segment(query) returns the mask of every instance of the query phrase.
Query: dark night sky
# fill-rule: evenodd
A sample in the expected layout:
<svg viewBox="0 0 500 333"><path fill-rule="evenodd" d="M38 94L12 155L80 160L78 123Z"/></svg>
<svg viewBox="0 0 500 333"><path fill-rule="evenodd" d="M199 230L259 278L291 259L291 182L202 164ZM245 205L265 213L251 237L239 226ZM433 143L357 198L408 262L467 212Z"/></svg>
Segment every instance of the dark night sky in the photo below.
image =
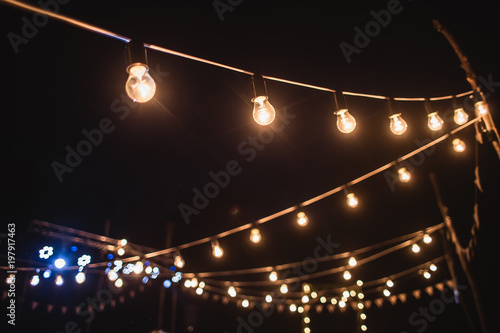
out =
<svg viewBox="0 0 500 333"><path fill-rule="evenodd" d="M124 43L53 20L42 26L16 53L8 38L9 33L21 34L24 20L32 20L34 14L1 4L0 9L0 53L4 62L2 142L4 172L2 222L16 224L18 266L21 259L36 260L39 247L51 243L60 251L69 245L28 232L29 221L37 219L102 235L106 219L110 222L110 236L154 248L164 248L166 223L174 223L173 246L228 230L294 205L346 183L419 147L417 142L429 141L457 126L447 118L443 131L437 134L428 131L423 103L397 103L410 128L401 138L389 133L386 102L372 99L348 97L349 110L357 120L357 129L347 136L335 128L331 93L267 81L270 100L279 113L287 112L294 116L252 160L240 150L263 131L251 118L252 89L249 76L159 52L148 51L150 68L161 73L154 101L134 106L125 97ZM242 1L221 21L211 1L178 1L104 2L74 0L58 6L61 13L135 39L262 74L343 90L396 97L429 97L455 94L470 90L459 61L444 37L433 29L432 18L441 19L460 43L477 75L494 83L483 87L490 95L490 110L499 124L498 17L491 1L439 2L401 1L402 9L348 64L338 44L353 43L355 29L374 19L369 11L387 9L387 1L338 2ZM362 202L356 210L347 209L341 192L307 208L311 225L299 230L290 214L262 226L263 244L251 246L246 232L221 240L226 253L222 260L213 260L207 243L182 251L188 272L258 267L302 260L312 254L318 236L331 235L342 253L419 230L442 222L428 174L434 171L463 244L468 241L474 202L474 131L472 126L459 134L469 149L457 156L448 140L438 145L414 171L411 184L389 186L383 173L352 187ZM22 292L23 276L19 274L18 287L25 304L18 314L18 331L60 332L68 320L77 320L83 331L149 332L157 327L158 283L113 308L105 308L87 327L71 309L66 315L46 311L45 304L73 307L96 293L98 277L89 278L84 289L65 284L71 293L48 284L36 291ZM498 258L495 240L499 192L498 159L488 143L478 149L484 195L480 195L481 228L472 267L490 324L499 305L487 307L495 281L490 266ZM176 332L185 332L191 324L196 332L237 332L238 316L246 317L249 312L230 304L200 299L180 288ZM410 315L436 298L429 297L367 310L369 332L417 332L407 321ZM194 189L202 189L210 180L209 173L224 170L231 159L238 162L242 171L187 225L177 206L192 203ZM379 278L419 264L443 253L442 242L437 238L420 257L401 253L352 271L363 280ZM68 146L74 148L104 119L109 119L113 128L60 183L51 165L65 160ZM357 332L353 310L344 313L312 314L312 332ZM433 322L429 323L426 332L471 332L461 306L452 304ZM256 332L300 332L299 315L273 314ZM444 264L430 282L414 279L400 286L402 293L450 278ZM170 326L171 288L166 292L165 329ZM449 100L433 104L443 112L451 108ZM470 288L463 294L472 309ZM30 311L32 300L44 305Z"/></svg>

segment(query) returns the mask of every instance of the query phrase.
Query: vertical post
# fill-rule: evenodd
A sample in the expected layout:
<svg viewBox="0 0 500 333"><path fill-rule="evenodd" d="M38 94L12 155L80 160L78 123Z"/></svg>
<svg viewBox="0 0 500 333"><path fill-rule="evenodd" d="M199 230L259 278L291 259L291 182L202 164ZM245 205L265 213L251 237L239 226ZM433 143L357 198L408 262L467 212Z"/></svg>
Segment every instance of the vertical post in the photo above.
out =
<svg viewBox="0 0 500 333"><path fill-rule="evenodd" d="M164 320L163 322L164 316L164 307L166 292L166 288L161 288L160 291L159 301L158 308L157 325L159 330L163 330ZM171 314L172 312L171 323L171 333L175 333L176 304L177 297L176 290L175 286L172 286L172 307ZM165 240L166 249L171 247L175 223L169 222L166 225L165 232L166 232L165 236L166 242Z"/></svg>
<svg viewBox="0 0 500 333"><path fill-rule="evenodd" d="M466 256L467 249L462 248L460 244L451 220L451 219L448 215L448 208L443 204L441 196L434 173L430 173L429 177L433 186L436 197L437 202L442 215L449 234L451 240L455 247L455 251L459 259L462 268L469 284L476 308L476 310L483 333L488 333L488 331L484 317L479 294L477 293L477 289L475 281L472 277L468 267Z"/></svg>

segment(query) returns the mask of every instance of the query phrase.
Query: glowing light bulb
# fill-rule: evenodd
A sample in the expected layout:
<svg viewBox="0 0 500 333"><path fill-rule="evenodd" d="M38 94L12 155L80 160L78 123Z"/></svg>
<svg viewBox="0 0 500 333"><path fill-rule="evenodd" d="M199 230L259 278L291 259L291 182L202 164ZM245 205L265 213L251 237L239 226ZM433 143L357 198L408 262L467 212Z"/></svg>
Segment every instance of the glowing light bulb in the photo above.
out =
<svg viewBox="0 0 500 333"><path fill-rule="evenodd" d="M307 225L308 223L308 219L307 215L303 212L299 212L297 215L297 224L302 227Z"/></svg>
<svg viewBox="0 0 500 333"><path fill-rule="evenodd" d="M323 296L320 298L320 302L324 304L325 302L326 304L327 298L324 296Z"/></svg>
<svg viewBox="0 0 500 333"><path fill-rule="evenodd" d="M288 288L286 284L282 284L280 288L280 292L283 294L286 294L288 292Z"/></svg>
<svg viewBox="0 0 500 333"><path fill-rule="evenodd" d="M423 238L423 242L427 244L431 243L432 241L432 237L429 235L428 234L424 234Z"/></svg>
<svg viewBox="0 0 500 333"><path fill-rule="evenodd" d="M351 276L350 272L346 270L343 275L344 279L347 280L351 279L352 276Z"/></svg>
<svg viewBox="0 0 500 333"><path fill-rule="evenodd" d="M175 257L174 258L174 266L180 269L181 268L183 268L185 264L185 262L180 254L181 253L176 253Z"/></svg>
<svg viewBox="0 0 500 333"><path fill-rule="evenodd" d="M111 281L116 281L118 278L118 273L116 271L112 270L110 270L108 274L108 279Z"/></svg>
<svg viewBox="0 0 500 333"><path fill-rule="evenodd" d="M303 290L305 293L309 293L311 289L309 285L308 284L304 284L303 286Z"/></svg>
<svg viewBox="0 0 500 333"><path fill-rule="evenodd" d="M347 109L342 109L336 112L337 118L337 127L341 133L350 133L355 129L356 125L356 121L354 117L349 113Z"/></svg>
<svg viewBox="0 0 500 333"><path fill-rule="evenodd" d="M393 287L394 286L394 282L392 280L388 279L386 282L386 285L389 287Z"/></svg>
<svg viewBox="0 0 500 333"><path fill-rule="evenodd" d="M198 285L199 288L204 288L205 286L205 282L204 281L200 281Z"/></svg>
<svg viewBox="0 0 500 333"><path fill-rule="evenodd" d="M31 278L30 283L33 286L37 286L39 284L40 280L40 279L39 275L35 275Z"/></svg>
<svg viewBox="0 0 500 333"><path fill-rule="evenodd" d="M338 303L338 305L342 308L344 308L346 306L346 302L342 300L341 299Z"/></svg>
<svg viewBox="0 0 500 333"><path fill-rule="evenodd" d="M308 303L309 301L309 297L306 295L305 294L302 298L302 303Z"/></svg>
<svg viewBox="0 0 500 333"><path fill-rule="evenodd" d="M47 270L45 270L43 274L43 277L47 279L48 278L51 276L52 271L49 269Z"/></svg>
<svg viewBox="0 0 500 333"><path fill-rule="evenodd" d="M359 309L363 309L364 308L364 304L360 302L357 304L357 306Z"/></svg>
<svg viewBox="0 0 500 333"><path fill-rule="evenodd" d="M191 281L191 287L195 288L196 287L198 286L198 282L197 278L192 278Z"/></svg>
<svg viewBox="0 0 500 333"><path fill-rule="evenodd" d="M436 271L437 270L437 266L435 264L431 264L429 267L430 270L432 271Z"/></svg>
<svg viewBox="0 0 500 333"><path fill-rule="evenodd" d="M401 182L406 183L410 181L411 177L411 175L409 171L404 167L403 167L398 170L399 178Z"/></svg>
<svg viewBox="0 0 500 333"><path fill-rule="evenodd" d="M135 274L141 274L144 268L144 263L143 265L142 261L137 261L135 265L133 270Z"/></svg>
<svg viewBox="0 0 500 333"><path fill-rule="evenodd" d="M296 305L295 304L291 304L289 308L291 312L295 312L297 309Z"/></svg>
<svg viewBox="0 0 500 333"><path fill-rule="evenodd" d="M232 286L231 285L228 289L228 293L231 297L235 297L237 293L236 292L235 288Z"/></svg>
<svg viewBox="0 0 500 333"><path fill-rule="evenodd" d="M251 228L250 239L252 243L259 243L261 240L261 235L259 229L255 228L253 228L252 230Z"/></svg>
<svg viewBox="0 0 500 333"><path fill-rule="evenodd" d="M78 284L81 284L85 282L86 280L86 276L84 272L80 272L76 274L75 279Z"/></svg>
<svg viewBox="0 0 500 333"><path fill-rule="evenodd" d="M120 248L117 250L117 254L120 256L122 256L126 253L125 252L124 248Z"/></svg>
<svg viewBox="0 0 500 333"><path fill-rule="evenodd" d="M186 279L184 283L184 287L189 288L191 287L191 281L190 279Z"/></svg>
<svg viewBox="0 0 500 333"><path fill-rule="evenodd" d="M156 85L154 81L148 72L149 70L145 64L137 63L132 65L127 69L129 76L125 86L127 94L134 102L144 103L149 101L154 97L156 90Z"/></svg>
<svg viewBox="0 0 500 333"><path fill-rule="evenodd" d="M420 251L420 246L417 244L413 244L411 249L413 249L411 250L415 253L419 253Z"/></svg>
<svg viewBox="0 0 500 333"><path fill-rule="evenodd" d="M424 278L429 279L430 279L431 275L428 271L424 271L423 274Z"/></svg>
<svg viewBox="0 0 500 333"><path fill-rule="evenodd" d="M128 241L126 239L122 239L120 242L120 245L123 246L127 245Z"/></svg>
<svg viewBox="0 0 500 333"><path fill-rule="evenodd" d="M317 293L313 291L312 293L311 291L311 298L315 299L316 297L317 299L318 294Z"/></svg>
<svg viewBox="0 0 500 333"><path fill-rule="evenodd" d="M198 287L195 292L197 293L195 294L202 295L204 290L203 289L203 288Z"/></svg>
<svg viewBox="0 0 500 333"><path fill-rule="evenodd" d="M354 193L350 193L346 195L347 204L348 206L352 208L353 208L357 207L359 203L358 199L355 195Z"/></svg>
<svg viewBox="0 0 500 333"><path fill-rule="evenodd" d="M367 317L365 313L361 313L360 316L360 317L362 320L366 320Z"/></svg>
<svg viewBox="0 0 500 333"><path fill-rule="evenodd" d="M123 286L123 280L121 278L117 278L119 279L116 279L114 283L115 287L120 288Z"/></svg>
<svg viewBox="0 0 500 333"><path fill-rule="evenodd" d="M475 109L478 115L483 115L487 113L488 113L488 108L487 104L483 101L478 101L475 105Z"/></svg>
<svg viewBox="0 0 500 333"><path fill-rule="evenodd" d="M271 303L273 299L271 295L267 294L269 295L266 295L265 299L267 303Z"/></svg>
<svg viewBox="0 0 500 333"><path fill-rule="evenodd" d="M464 124L468 121L469 115L465 112L463 108L458 108L454 110L454 122L459 125L463 125Z"/></svg>
<svg viewBox="0 0 500 333"><path fill-rule="evenodd" d="M54 265L55 267L59 269L63 268L66 264L65 260L61 258L59 258L55 260Z"/></svg>
<svg viewBox="0 0 500 333"><path fill-rule="evenodd" d="M251 100L254 104L253 113L253 117L256 123L260 125L268 125L273 122L276 116L276 112L274 107L270 103L267 96L257 96Z"/></svg>
<svg viewBox="0 0 500 333"><path fill-rule="evenodd" d="M305 317L304 319L304 323L308 324L309 322L310 324L310 318L309 317Z"/></svg>
<svg viewBox="0 0 500 333"><path fill-rule="evenodd" d="M334 305L338 304L337 303L337 299L336 298L332 298L331 300L331 304Z"/></svg>
<svg viewBox="0 0 500 333"><path fill-rule="evenodd" d="M438 112L433 112L429 114L428 115L428 127L433 131L437 131L442 129L444 122L442 118L438 115Z"/></svg>
<svg viewBox="0 0 500 333"><path fill-rule="evenodd" d="M457 152L461 152L465 151L466 147L465 142L457 138L452 141L453 149Z"/></svg>
<svg viewBox="0 0 500 333"><path fill-rule="evenodd" d="M217 258L221 258L222 257L224 253L222 248L219 244L217 240L216 240L212 242L212 250L213 256Z"/></svg>
<svg viewBox="0 0 500 333"><path fill-rule="evenodd" d="M361 329L362 331L366 331L367 330L367 326L363 324L362 326L361 324Z"/></svg>
<svg viewBox="0 0 500 333"><path fill-rule="evenodd" d="M383 292L384 296L388 297L389 295L390 297L391 293L388 289L384 289Z"/></svg>
<svg viewBox="0 0 500 333"><path fill-rule="evenodd" d="M304 307L300 306L297 307L297 312L299 313L303 313L304 311Z"/></svg>
<svg viewBox="0 0 500 333"><path fill-rule="evenodd" d="M397 135L401 135L406 132L407 128L407 124L405 120L402 118L400 113L398 114L394 114L389 117L390 119L390 129L393 134Z"/></svg>
<svg viewBox="0 0 500 333"><path fill-rule="evenodd" d="M357 297L360 299L364 299L364 294L360 292L360 293L357 294Z"/></svg>
<svg viewBox="0 0 500 333"><path fill-rule="evenodd" d="M249 301L246 299L245 298L242 302L242 306L245 308L247 308L249 305Z"/></svg>
<svg viewBox="0 0 500 333"><path fill-rule="evenodd" d="M272 271L269 275L270 282L271 281L277 281L277 279L278 277L276 272L274 271Z"/></svg>
<svg viewBox="0 0 500 333"><path fill-rule="evenodd" d="M357 261L354 257L350 257L349 262L348 260L349 266L353 267L357 265Z"/></svg>
<svg viewBox="0 0 500 333"><path fill-rule="evenodd" d="M361 280L357 280L356 284L359 286L362 286L363 285L363 281Z"/></svg>
<svg viewBox="0 0 500 333"><path fill-rule="evenodd" d="M61 275L57 275L55 280L55 284L58 286L62 286L64 284L64 280Z"/></svg>
<svg viewBox="0 0 500 333"><path fill-rule="evenodd" d="M304 329L304 333L311 333L311 329L309 327L305 327Z"/></svg>

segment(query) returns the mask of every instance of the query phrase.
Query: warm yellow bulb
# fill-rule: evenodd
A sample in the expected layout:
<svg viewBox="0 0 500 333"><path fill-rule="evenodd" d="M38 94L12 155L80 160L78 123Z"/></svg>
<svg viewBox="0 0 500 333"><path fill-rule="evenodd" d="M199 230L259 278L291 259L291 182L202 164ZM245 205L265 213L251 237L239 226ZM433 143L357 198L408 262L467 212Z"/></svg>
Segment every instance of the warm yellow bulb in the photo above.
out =
<svg viewBox="0 0 500 333"><path fill-rule="evenodd" d="M475 109L477 114L480 115L485 115L487 112L488 114L488 105L483 101L478 101L475 105Z"/></svg>
<svg viewBox="0 0 500 333"><path fill-rule="evenodd" d="M433 112L428 115L428 127L433 131L437 131L442 129L444 122L442 118L438 115L438 112Z"/></svg>
<svg viewBox="0 0 500 333"><path fill-rule="evenodd" d="M135 274L141 274L144 268L144 263L143 265L142 261L137 261L139 262L136 262L134 266L134 270L133 270Z"/></svg>
<svg viewBox="0 0 500 333"><path fill-rule="evenodd" d="M406 183L410 181L411 177L411 173L404 167L403 167L398 170L399 178L401 182Z"/></svg>
<svg viewBox="0 0 500 333"><path fill-rule="evenodd" d="M427 244L431 243L432 241L432 237L428 234L424 234L423 238L423 242Z"/></svg>
<svg viewBox="0 0 500 333"><path fill-rule="evenodd" d="M429 267L431 271L436 271L437 270L437 266L435 264L431 264Z"/></svg>
<svg viewBox="0 0 500 333"><path fill-rule="evenodd" d="M311 289L309 284L304 284L303 286L303 290L305 293L309 293Z"/></svg>
<svg viewBox="0 0 500 333"><path fill-rule="evenodd" d="M115 280L114 284L117 288L121 288L123 285L123 280L120 278L119 278Z"/></svg>
<svg viewBox="0 0 500 333"><path fill-rule="evenodd" d="M351 279L351 275L349 271L345 270L343 276L345 280L347 280Z"/></svg>
<svg viewBox="0 0 500 333"><path fill-rule="evenodd" d="M117 254L120 256L122 256L126 253L125 252L124 248L120 248L117 250Z"/></svg>
<svg viewBox="0 0 500 333"><path fill-rule="evenodd" d="M390 129L393 134L397 135L401 135L406 132L407 128L407 124L405 120L402 118L400 113L398 114L394 114L389 117L390 119Z"/></svg>
<svg viewBox="0 0 500 333"><path fill-rule="evenodd" d="M349 262L348 260L349 266L353 267L357 265L357 261L354 257L350 257Z"/></svg>
<svg viewBox="0 0 500 333"><path fill-rule="evenodd" d="M357 197L356 197L354 193L350 193L346 195L347 204L348 206L352 208L353 208L357 207L359 202Z"/></svg>
<svg viewBox="0 0 500 333"><path fill-rule="evenodd" d="M362 331L366 331L367 330L367 326L363 324L362 326L361 324L361 329Z"/></svg>
<svg viewBox="0 0 500 333"><path fill-rule="evenodd" d="M309 322L310 324L310 318L309 317L305 317L304 319L304 323L308 324Z"/></svg>
<svg viewBox="0 0 500 333"><path fill-rule="evenodd" d="M356 121L354 117L349 113L347 109L343 109L336 112L337 118L337 126L340 132L345 133L350 133L355 129L356 125Z"/></svg>
<svg viewBox="0 0 500 333"><path fill-rule="evenodd" d="M86 276L84 272L80 272L76 274L75 279L78 284L81 284L85 282L86 280Z"/></svg>
<svg viewBox="0 0 500 333"><path fill-rule="evenodd" d="M267 303L271 303L273 299L271 295L267 294L269 295L266 295L265 299Z"/></svg>
<svg viewBox="0 0 500 333"><path fill-rule="evenodd" d="M466 147L465 142L457 138L452 141L453 149L457 152L461 152L465 151Z"/></svg>
<svg viewBox="0 0 500 333"><path fill-rule="evenodd" d="M242 306L246 308L249 306L249 301L246 299L245 298L242 302Z"/></svg>
<svg viewBox="0 0 500 333"><path fill-rule="evenodd" d="M298 309L297 308L295 304L291 304L289 308L290 310L290 311L294 312Z"/></svg>
<svg viewBox="0 0 500 333"><path fill-rule="evenodd" d="M431 275L428 271L424 271L423 274L424 278L429 279L430 279Z"/></svg>
<svg viewBox="0 0 500 333"><path fill-rule="evenodd" d="M288 288L286 284L282 284L280 288L280 292L283 294L286 294L288 292Z"/></svg>
<svg viewBox="0 0 500 333"><path fill-rule="evenodd" d="M454 110L454 120L456 124L461 125L465 124L468 120L469 116L464 110L463 108L458 108Z"/></svg>
<svg viewBox="0 0 500 333"><path fill-rule="evenodd" d="M308 303L309 301L309 296L305 295L303 296L302 297L302 303Z"/></svg>
<svg viewBox="0 0 500 333"><path fill-rule="evenodd" d="M344 308L346 306L346 302L342 300L338 302L339 306L342 308Z"/></svg>
<svg viewBox="0 0 500 333"><path fill-rule="evenodd" d="M174 262L175 267L179 268L180 269L184 267L185 263L185 262L179 252L175 255Z"/></svg>
<svg viewBox="0 0 500 333"><path fill-rule="evenodd" d="M272 271L269 275L270 282L271 281L277 281L278 277L276 272L274 271Z"/></svg>
<svg viewBox="0 0 500 333"><path fill-rule="evenodd" d="M388 297L389 295L390 297L391 293L388 289L384 289L383 292L384 296Z"/></svg>
<svg viewBox="0 0 500 333"><path fill-rule="evenodd" d="M217 258L221 258L222 257L224 253L222 248L219 244L218 241L214 241L213 243L212 241L212 250L213 256Z"/></svg>
<svg viewBox="0 0 500 333"><path fill-rule="evenodd" d="M275 108L271 105L269 101L267 96L258 96L251 100L254 104L253 115L254 121L260 125L269 125L274 121L276 114Z"/></svg>
<svg viewBox="0 0 500 333"><path fill-rule="evenodd" d="M307 215L303 212L299 212L297 215L297 223L298 225L303 227L307 225L308 223L308 219Z"/></svg>
<svg viewBox="0 0 500 333"><path fill-rule="evenodd" d="M250 239L252 243L259 243L261 240L261 235L259 229L255 228L252 228L250 234Z"/></svg>
<svg viewBox="0 0 500 333"><path fill-rule="evenodd" d="M228 289L228 293L231 297L235 297L237 293L236 292L235 288L232 286L231 285Z"/></svg>
<svg viewBox="0 0 500 333"><path fill-rule="evenodd" d="M411 250L415 253L419 253L420 251L420 246L417 244L413 244L411 249L413 249Z"/></svg>
<svg viewBox="0 0 500 333"><path fill-rule="evenodd" d="M394 286L394 282L392 280L388 279L386 282L386 285L389 287L393 287Z"/></svg>
<svg viewBox="0 0 500 333"><path fill-rule="evenodd" d="M128 69L129 76L126 85L126 91L128 96L135 102L143 103L147 102L153 98L155 94L156 90L156 85L154 81L148 72L148 67L144 64L137 64L131 65Z"/></svg>

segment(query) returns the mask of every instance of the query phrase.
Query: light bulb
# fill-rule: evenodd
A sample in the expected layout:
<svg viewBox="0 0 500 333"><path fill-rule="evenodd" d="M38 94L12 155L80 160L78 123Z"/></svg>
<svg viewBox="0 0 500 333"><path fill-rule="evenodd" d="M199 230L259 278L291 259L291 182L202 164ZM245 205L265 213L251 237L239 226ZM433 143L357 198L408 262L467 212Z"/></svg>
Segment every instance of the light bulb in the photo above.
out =
<svg viewBox="0 0 500 333"><path fill-rule="evenodd" d="M464 110L463 108L458 108L454 110L454 120L456 124L461 125L465 124L468 120L469 116Z"/></svg>
<svg viewBox="0 0 500 333"><path fill-rule="evenodd" d="M483 115L487 113L488 112L488 108L487 104L483 101L478 101L475 105L475 109L478 115Z"/></svg>
<svg viewBox="0 0 500 333"><path fill-rule="evenodd" d="M386 282L386 285L389 287L393 287L394 286L394 282L392 280L388 279Z"/></svg>
<svg viewBox="0 0 500 333"><path fill-rule="evenodd" d="M351 279L351 275L349 271L346 270L343 275L344 279L347 280Z"/></svg>
<svg viewBox="0 0 500 333"><path fill-rule="evenodd" d="M338 302L339 306L342 308L344 308L346 306L346 302L342 300Z"/></svg>
<svg viewBox="0 0 500 333"><path fill-rule="evenodd" d="M55 280L55 284L58 286L62 286L64 284L64 280L61 275L57 275Z"/></svg>
<svg viewBox="0 0 500 333"><path fill-rule="evenodd" d="M411 249L413 249L411 250L415 253L419 253L420 251L420 246L417 244L413 244Z"/></svg>
<svg viewBox="0 0 500 333"><path fill-rule="evenodd" d="M308 219L307 215L303 212L299 212L297 215L297 224L302 227L307 225L308 223Z"/></svg>
<svg viewBox="0 0 500 333"><path fill-rule="evenodd" d="M212 250L213 256L217 258L221 258L222 257L224 253L223 250L219 244L218 241L213 241L212 244Z"/></svg>
<svg viewBox="0 0 500 333"><path fill-rule="evenodd" d="M309 297L306 295L305 294L302 298L302 303L308 303L309 301Z"/></svg>
<svg viewBox="0 0 500 333"><path fill-rule="evenodd" d="M464 142L464 141L461 140L457 138L452 141L453 147L453 149L457 152L463 152L465 150L466 146Z"/></svg>
<svg viewBox="0 0 500 333"><path fill-rule="evenodd" d="M327 298L324 296L323 295L320 299L320 302L324 304L325 303L327 302Z"/></svg>
<svg viewBox="0 0 500 333"><path fill-rule="evenodd" d="M272 298L273 299L271 295L267 294L269 295L266 295L265 299L267 303L268 303L272 302Z"/></svg>
<svg viewBox="0 0 500 333"><path fill-rule="evenodd" d="M177 253L174 258L174 266L180 269L181 268L183 268L185 264L185 262L180 254L181 253Z"/></svg>
<svg viewBox="0 0 500 333"><path fill-rule="evenodd" d="M114 284L117 288L121 288L123 285L123 280L120 278L119 278L115 280Z"/></svg>
<svg viewBox="0 0 500 333"><path fill-rule="evenodd" d="M438 115L438 112L433 112L429 114L428 115L428 127L433 131L437 131L441 129L442 129L444 122L442 118Z"/></svg>
<svg viewBox="0 0 500 333"><path fill-rule="evenodd" d="M135 102L143 103L147 102L153 98L155 94L156 90L156 85L154 81L148 72L148 68L145 64L137 63L130 66L127 70L129 74L128 79L126 83L126 91L128 96Z"/></svg>
<svg viewBox="0 0 500 333"><path fill-rule="evenodd" d="M360 316L360 317L362 320L366 320L367 317L365 313L361 313Z"/></svg>
<svg viewBox="0 0 500 333"><path fill-rule="evenodd" d="M316 297L317 299L318 294L314 291L312 292L311 293L311 298L315 299Z"/></svg>
<svg viewBox="0 0 500 333"><path fill-rule="evenodd" d="M246 299L245 298L242 302L242 306L245 308L247 308L249 305L249 301Z"/></svg>
<svg viewBox="0 0 500 333"><path fill-rule="evenodd" d="M362 331L366 331L367 330L367 326L363 324L362 326L361 324L361 329Z"/></svg>
<svg viewBox="0 0 500 333"><path fill-rule="evenodd" d="M428 234L424 234L423 238L423 242L427 244L431 243L432 241L432 237Z"/></svg>
<svg viewBox="0 0 500 333"><path fill-rule="evenodd" d="M231 297L235 297L237 293L236 292L235 288L232 286L231 285L228 289L228 293Z"/></svg>
<svg viewBox="0 0 500 333"><path fill-rule="evenodd" d="M393 134L397 135L401 135L406 132L407 128L407 124L405 120L402 118L400 113L398 114L394 114L389 117L390 119L390 129Z"/></svg>
<svg viewBox="0 0 500 333"><path fill-rule="evenodd" d="M431 271L436 271L437 270L437 266L435 264L431 264L429 267Z"/></svg>
<svg viewBox="0 0 500 333"><path fill-rule="evenodd" d="M259 229L255 228L253 228L252 230L251 228L250 239L252 243L259 243L261 240L261 235Z"/></svg>
<svg viewBox="0 0 500 333"><path fill-rule="evenodd" d="M354 117L349 113L347 109L342 109L336 112L337 118L337 126L340 132L345 133L350 133L355 129L356 125L356 121Z"/></svg>
<svg viewBox="0 0 500 333"><path fill-rule="evenodd" d="M423 274L424 278L429 279L430 279L431 275L427 270L423 272Z"/></svg>
<svg viewBox="0 0 500 333"><path fill-rule="evenodd" d="M126 253L125 252L124 248L120 248L117 250L117 254L120 256L122 256Z"/></svg>
<svg viewBox="0 0 500 333"><path fill-rule="evenodd" d="M54 265L55 267L59 269L63 268L66 264L65 260L61 258L59 258L55 260Z"/></svg>
<svg viewBox="0 0 500 333"><path fill-rule="evenodd" d="M311 289L310 286L311 285L305 284L303 286L303 290L305 293L309 293Z"/></svg>
<svg viewBox="0 0 500 333"><path fill-rule="evenodd" d="M388 297L389 295L390 297L391 293L388 289L384 289L383 292L384 296Z"/></svg>
<svg viewBox="0 0 500 333"><path fill-rule="evenodd" d="M141 274L144 268L144 263L143 265L142 261L137 261L135 265L133 270L135 274Z"/></svg>
<svg viewBox="0 0 500 333"><path fill-rule="evenodd" d="M40 279L39 275L34 275L30 281L30 284L33 286L37 286L39 284L40 280Z"/></svg>
<svg viewBox="0 0 500 333"><path fill-rule="evenodd" d="M260 125L268 125L273 122L276 116L276 112L274 107L270 103L267 96L257 96L251 100L254 104L253 113L253 117L256 123Z"/></svg>
<svg viewBox="0 0 500 333"><path fill-rule="evenodd" d="M353 208L357 207L359 202L357 197L356 197L354 193L350 193L346 195L347 204L348 206L352 208Z"/></svg>
<svg viewBox="0 0 500 333"><path fill-rule="evenodd" d="M280 292L284 294L286 294L288 292L288 288L286 284L282 284L280 288Z"/></svg>
<svg viewBox="0 0 500 333"><path fill-rule="evenodd" d="M289 308L290 310L290 311L294 312L298 309L297 308L295 304L291 304Z"/></svg>
<svg viewBox="0 0 500 333"><path fill-rule="evenodd" d="M269 275L270 282L271 281L277 281L277 273L274 271L272 271Z"/></svg>
<svg viewBox="0 0 500 333"><path fill-rule="evenodd" d="M128 241L126 239L122 239L120 242L120 245L123 246L127 245Z"/></svg>
<svg viewBox="0 0 500 333"><path fill-rule="evenodd" d="M399 178L401 182L406 183L410 181L411 177L411 175L409 171L404 167L403 167L398 170Z"/></svg>
<svg viewBox="0 0 500 333"><path fill-rule="evenodd" d="M78 284L81 284L85 282L86 278L86 276L84 272L80 272L76 274L75 279Z"/></svg>
<svg viewBox="0 0 500 333"><path fill-rule="evenodd" d="M116 281L118 278L118 273L116 271L112 270L110 270L108 274L108 279L111 281Z"/></svg>
<svg viewBox="0 0 500 333"><path fill-rule="evenodd" d="M354 257L350 257L349 262L348 260L349 266L353 267L357 265L357 262L355 258Z"/></svg>
<svg viewBox="0 0 500 333"><path fill-rule="evenodd" d="M204 288L200 288L198 287L195 292L197 293L195 294L202 295L204 290L202 289Z"/></svg>

